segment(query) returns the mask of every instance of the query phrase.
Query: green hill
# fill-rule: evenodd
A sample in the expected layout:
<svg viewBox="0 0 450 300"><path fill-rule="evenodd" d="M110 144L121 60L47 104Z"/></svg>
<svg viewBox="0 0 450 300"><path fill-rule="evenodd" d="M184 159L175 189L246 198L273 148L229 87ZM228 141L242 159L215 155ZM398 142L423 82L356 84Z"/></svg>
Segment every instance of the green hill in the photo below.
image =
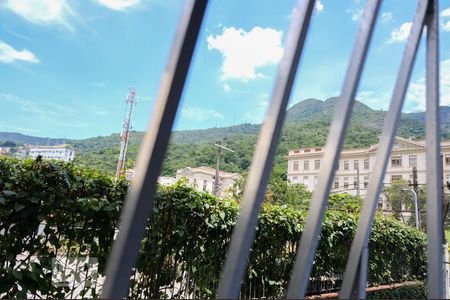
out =
<svg viewBox="0 0 450 300"><path fill-rule="evenodd" d="M236 151L233 153L224 153L222 157L221 169L232 172L242 172L248 170L260 128L260 124L242 124L228 127L177 131L173 132L163 168L163 175L173 175L177 169L188 166L194 167L204 165L214 166L215 162L215 149L213 145L216 139ZM288 109L285 122L275 160L275 166L282 171L286 171L286 162L285 157L289 149L304 147L321 146L325 144L329 126L334 113L337 98L331 98L324 101L310 98L298 103ZM89 167L97 168L111 174L115 171L119 150L120 134L116 133L108 136L91 138L79 140L68 140L40 138L13 133L0 133L0 142L8 140L20 143L45 144L46 142L51 145L63 142L73 145L77 153L76 163ZM378 142L378 137L381 132L386 111L375 110L356 100L354 107L347 136L345 142L345 148L365 147ZM397 134L402 137L419 139L425 136L425 114L421 112L402 114L401 121ZM127 158L127 167L133 167L144 132L131 132ZM441 107L441 125L443 138L450 138L450 107Z"/></svg>

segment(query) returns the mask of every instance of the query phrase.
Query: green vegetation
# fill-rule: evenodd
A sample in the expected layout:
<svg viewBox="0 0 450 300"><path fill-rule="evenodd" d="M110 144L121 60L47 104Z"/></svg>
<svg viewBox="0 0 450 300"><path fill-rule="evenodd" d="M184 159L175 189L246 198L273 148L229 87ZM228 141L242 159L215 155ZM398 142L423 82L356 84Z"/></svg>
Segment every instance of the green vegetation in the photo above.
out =
<svg viewBox="0 0 450 300"><path fill-rule="evenodd" d="M54 298L73 297L72 287L55 287L51 281L51 258L57 255L97 257L99 261L98 272L103 274L127 187L127 181L113 179L71 164L41 160L23 161L0 158L0 233L0 295L10 298L26 298L28 294ZM132 278L129 296L135 298L194 297L207 298L214 297L229 241L238 214L239 204L236 200L221 200L183 185L179 184L171 187L160 187L157 192L153 211L141 247L136 269L137 273ZM289 206L282 206L266 203L261 210L256 236L241 292L243 297L281 297L286 289L297 247L303 229L306 212ZM426 238L424 234L393 219L377 215L369 243L370 255L368 280L372 284L378 284L423 279L426 267ZM328 211L325 217L312 274L313 280L333 279L335 275L343 273L350 245L357 225L357 215L347 212L358 208L358 203L353 199L346 199L347 211ZM88 297L99 297L95 287L84 287L83 294ZM43 222L47 224L42 234L37 234L38 225ZM341 203L344 196L339 195L329 203ZM278 199L274 199L274 203L283 203Z"/></svg>
<svg viewBox="0 0 450 300"><path fill-rule="evenodd" d="M204 165L211 166L215 165L215 153L214 142L218 140L223 144L235 150L235 153L224 152L221 163L221 168L225 171L242 173L248 171L260 128L259 124L243 124L235 126L197 130L174 131L172 135L171 141L162 170L162 175L174 176L176 170L187 166L196 167ZM288 110L278 149L276 153L274 166L286 173L286 157L288 150L297 148L321 146L325 144L330 124L333 116L337 98L331 98L325 101L314 99L307 99L294 105ZM0 133L0 142L9 140L17 143L48 144L67 143L72 145L77 153L75 163L88 168L94 168L111 175L115 173L119 151L120 135L116 133L109 136L77 140L52 139L31 137L14 133ZM386 112L379 110L373 110L360 102L356 101L345 143L345 148L367 147L378 142ZM402 115L398 135L407 138L424 138L424 113L410 113ZM144 132L131 132L126 164L128 168L133 167ZM442 106L441 117L442 136L446 138L450 137L450 108Z"/></svg>
<svg viewBox="0 0 450 300"><path fill-rule="evenodd" d="M377 291L369 292L367 294L367 299L427 299L428 292L426 284L422 282L417 282L415 283L391 288Z"/></svg>

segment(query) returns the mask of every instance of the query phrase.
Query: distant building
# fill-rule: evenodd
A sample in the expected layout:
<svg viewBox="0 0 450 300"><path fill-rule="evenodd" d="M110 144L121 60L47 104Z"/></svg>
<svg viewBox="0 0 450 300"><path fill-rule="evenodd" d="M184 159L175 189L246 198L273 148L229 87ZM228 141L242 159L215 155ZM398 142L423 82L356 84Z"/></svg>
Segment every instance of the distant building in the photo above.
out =
<svg viewBox="0 0 450 300"><path fill-rule="evenodd" d="M175 184L177 180L176 179L175 177L161 176L158 177L158 182L159 184L167 186Z"/></svg>
<svg viewBox="0 0 450 300"><path fill-rule="evenodd" d="M375 163L375 158L378 148L378 144L365 148L342 150L338 165L331 189L331 192L342 193L347 193L351 195L357 195L358 190L361 196L366 195L369 179ZM415 141L399 137L395 137L395 141L389 161L383 183L389 186L393 181L401 179L412 183L413 178L412 171L413 166L417 168L418 184L422 185L426 184L426 158L425 141ZM324 150L322 147L300 149L290 150L287 158L288 162L287 179L293 183L302 183L311 191L315 190L324 153ZM444 181L450 181L450 141L441 141L441 152L443 156L443 163ZM386 204L380 198L380 203L379 208L386 208Z"/></svg>
<svg viewBox="0 0 450 300"><path fill-rule="evenodd" d="M159 176L157 182L162 185L169 186L167 185L172 185L177 182L175 177L161 176ZM135 169L126 169L124 173L126 177L126 179L131 180L135 178Z"/></svg>
<svg viewBox="0 0 450 300"><path fill-rule="evenodd" d="M177 181L183 178L185 178L188 184L193 185L196 189L213 194L214 183L215 179L215 169L210 167L206 167L202 167L192 168L188 167L181 169L177 170L176 175L176 179ZM232 173L220 171L219 176L219 181L220 197L224 198L225 197L229 196L229 191L237 179L242 177L237 173Z"/></svg>
<svg viewBox="0 0 450 300"><path fill-rule="evenodd" d="M35 159L40 155L42 158L47 159L61 160L67 162L72 162L75 156L75 151L68 145L58 145L56 146L30 146L28 153L28 155Z"/></svg>
<svg viewBox="0 0 450 300"><path fill-rule="evenodd" d="M5 155L5 156L9 155L10 151L11 148L9 147L0 147L0 155Z"/></svg>

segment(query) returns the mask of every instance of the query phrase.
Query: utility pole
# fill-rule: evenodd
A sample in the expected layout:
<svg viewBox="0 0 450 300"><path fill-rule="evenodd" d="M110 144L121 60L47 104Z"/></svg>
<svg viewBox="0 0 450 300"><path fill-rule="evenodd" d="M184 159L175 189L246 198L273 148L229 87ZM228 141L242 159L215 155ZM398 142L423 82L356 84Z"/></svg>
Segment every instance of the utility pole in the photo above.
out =
<svg viewBox="0 0 450 300"><path fill-rule="evenodd" d="M216 163L215 178L213 190L213 195L217 197L221 196L220 195L220 182L219 184L220 176L220 159L221 149L223 149L227 151L235 153L234 152L234 151L230 149L223 146L217 141L215 144L216 148Z"/></svg>
<svg viewBox="0 0 450 300"><path fill-rule="evenodd" d="M360 196L360 175L359 164L358 162L357 169L357 195Z"/></svg>
<svg viewBox="0 0 450 300"><path fill-rule="evenodd" d="M131 120L132 116L133 108L136 102L136 92L133 88L129 88L129 92L126 101L127 105L127 109L125 119L123 125L123 129L121 135L120 152L117 167L116 174L116 178L121 176L125 166L125 162L129 136L129 132L131 128Z"/></svg>
<svg viewBox="0 0 450 300"><path fill-rule="evenodd" d="M412 184L409 185L412 186L417 199L417 203L416 204L418 208L418 221L420 225L420 210L419 199L418 194L419 196L418 181L417 169L418 168L414 167L412 169L412 175L413 177Z"/></svg>

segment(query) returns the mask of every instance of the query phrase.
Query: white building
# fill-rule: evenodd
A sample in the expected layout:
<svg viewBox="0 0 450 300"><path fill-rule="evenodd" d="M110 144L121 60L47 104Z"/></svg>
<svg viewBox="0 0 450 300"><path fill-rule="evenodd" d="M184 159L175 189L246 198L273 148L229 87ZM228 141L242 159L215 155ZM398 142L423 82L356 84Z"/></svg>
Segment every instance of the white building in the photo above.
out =
<svg viewBox="0 0 450 300"><path fill-rule="evenodd" d="M29 148L28 155L35 159L38 155L42 156L42 158L47 159L61 160L67 162L72 162L75 156L75 151L71 147L67 145L58 145L56 146L32 146Z"/></svg>
<svg viewBox="0 0 450 300"><path fill-rule="evenodd" d="M176 175L176 181L180 180L181 178L185 178L187 183L192 185L201 191L207 192L213 194L214 183L215 179L215 169L210 167L206 167L202 166L204 167L192 168L189 167L177 170ZM225 197L229 196L229 190L233 185L237 179L242 177L237 173L231 173L220 171L219 175L219 179L220 197Z"/></svg>
<svg viewBox="0 0 450 300"><path fill-rule="evenodd" d="M378 144L365 148L342 150L339 162L331 190L331 192L344 193L355 195L359 192L362 197L366 194L369 178L375 164L375 158L378 147ZM394 146L388 164L384 180L384 184L391 184L392 181L400 179L412 182L412 168L417 167L418 184L422 185L426 184L426 162L425 141L417 141L396 137ZM323 147L310 148L290 150L288 156L288 166L287 177L290 182L295 183L302 183L311 191L313 191L317 183L324 152ZM444 181L450 181L450 141L443 141L441 144L441 152L443 156L443 161Z"/></svg>
<svg viewBox="0 0 450 300"><path fill-rule="evenodd" d="M159 176L158 179L158 183L162 185L167 186L175 184L177 180L176 179L175 177L163 176Z"/></svg>

